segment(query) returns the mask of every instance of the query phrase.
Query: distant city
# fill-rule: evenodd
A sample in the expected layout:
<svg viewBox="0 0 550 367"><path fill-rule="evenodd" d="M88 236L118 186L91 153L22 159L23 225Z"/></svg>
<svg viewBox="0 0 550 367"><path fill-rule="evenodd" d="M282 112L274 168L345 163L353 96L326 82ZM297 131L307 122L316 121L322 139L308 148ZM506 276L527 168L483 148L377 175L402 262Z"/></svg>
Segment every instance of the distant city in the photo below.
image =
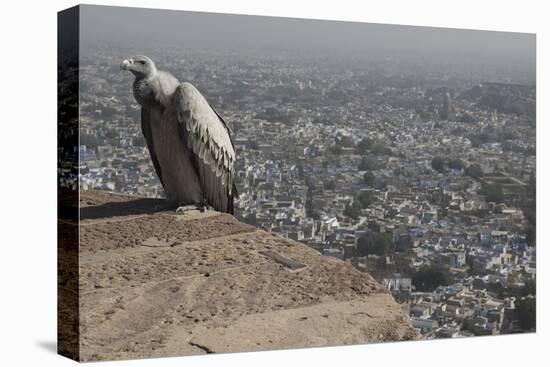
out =
<svg viewBox="0 0 550 367"><path fill-rule="evenodd" d="M486 77L468 64L451 72L431 63L403 69L396 55L344 61L332 58L280 56L200 50L165 53L161 50L150 55L160 69L171 71L179 80L192 82L232 127L237 156L236 168L239 197L235 216L245 222L305 244L327 255L350 262L360 271L367 272L383 284L406 309L412 323L426 339L527 332L535 330L536 216L535 205L536 187L535 86L508 76L505 69ZM97 189L149 197L163 197L163 190L154 170L140 127L140 109L131 92L132 77L119 71L120 56L99 47L82 56L80 74L80 185L82 190Z"/></svg>

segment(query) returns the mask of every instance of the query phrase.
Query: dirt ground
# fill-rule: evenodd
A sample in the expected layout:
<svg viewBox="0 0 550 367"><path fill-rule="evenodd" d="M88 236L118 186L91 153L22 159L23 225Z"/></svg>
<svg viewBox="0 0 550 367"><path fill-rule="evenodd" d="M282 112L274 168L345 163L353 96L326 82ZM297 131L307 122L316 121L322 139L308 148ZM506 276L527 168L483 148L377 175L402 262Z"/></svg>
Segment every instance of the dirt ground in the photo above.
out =
<svg viewBox="0 0 550 367"><path fill-rule="evenodd" d="M194 211L183 215L162 207L162 201L131 198L99 192L81 192L79 273L80 305L80 359L84 361L248 351L339 345L414 339L417 335L392 297L369 275L358 271L350 264L321 254L305 245L279 237L239 222L232 215ZM262 253L268 249L283 257L306 265L294 271Z"/></svg>

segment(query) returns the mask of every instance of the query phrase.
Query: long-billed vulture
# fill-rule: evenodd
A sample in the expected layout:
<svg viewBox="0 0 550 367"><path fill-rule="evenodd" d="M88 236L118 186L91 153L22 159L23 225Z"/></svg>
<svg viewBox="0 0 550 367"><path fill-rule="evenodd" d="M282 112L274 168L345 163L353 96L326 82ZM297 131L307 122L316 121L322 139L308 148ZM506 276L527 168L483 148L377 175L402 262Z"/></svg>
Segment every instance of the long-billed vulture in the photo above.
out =
<svg viewBox="0 0 550 367"><path fill-rule="evenodd" d="M134 74L133 92L136 100L141 106L141 126L155 170L163 187L168 200L179 206L178 210L211 207L218 211L233 213L233 201L237 194L234 182L235 170L234 171L235 151L231 137L232 132L229 126L209 104L202 94L191 84L187 82L181 83L169 73L157 70L153 61L147 56L138 56L121 61L120 70L127 70Z"/></svg>

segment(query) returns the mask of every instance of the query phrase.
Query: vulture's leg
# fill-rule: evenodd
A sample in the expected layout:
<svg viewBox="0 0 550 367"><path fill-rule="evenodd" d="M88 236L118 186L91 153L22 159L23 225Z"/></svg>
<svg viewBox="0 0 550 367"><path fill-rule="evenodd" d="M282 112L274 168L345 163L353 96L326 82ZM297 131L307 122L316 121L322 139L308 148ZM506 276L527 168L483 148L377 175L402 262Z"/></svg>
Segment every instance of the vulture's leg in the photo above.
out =
<svg viewBox="0 0 550 367"><path fill-rule="evenodd" d="M215 209L211 206L210 206L206 197L204 197L202 202L200 206L200 210L203 212L207 210L213 210Z"/></svg>

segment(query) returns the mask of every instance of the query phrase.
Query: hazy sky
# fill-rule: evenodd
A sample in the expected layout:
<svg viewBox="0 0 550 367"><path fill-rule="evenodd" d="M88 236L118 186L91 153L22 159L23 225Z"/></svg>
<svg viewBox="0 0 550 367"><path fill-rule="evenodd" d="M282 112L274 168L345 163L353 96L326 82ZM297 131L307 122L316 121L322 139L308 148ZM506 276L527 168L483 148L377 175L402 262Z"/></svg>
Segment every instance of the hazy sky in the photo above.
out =
<svg viewBox="0 0 550 367"><path fill-rule="evenodd" d="M90 44L147 47L154 45L178 49L193 48L220 48L232 50L256 50L268 53L297 50L331 54L369 54L389 52L407 55L438 56L464 58L471 62L472 58L501 64L508 62L534 71L535 59L535 34L389 25L349 22L238 15L116 7L92 6L82 6L81 19L81 36L84 47Z"/></svg>
<svg viewBox="0 0 550 367"><path fill-rule="evenodd" d="M181 44L201 45L205 44L241 47L255 46L264 47L274 45L291 48L296 47L366 49L373 48L434 50L439 51L491 52L501 54L524 54L534 57L535 38L533 34L519 33L389 25L349 22L222 14L116 7L92 6L82 6L81 21L83 35L98 39L126 41L131 40L160 40Z"/></svg>

